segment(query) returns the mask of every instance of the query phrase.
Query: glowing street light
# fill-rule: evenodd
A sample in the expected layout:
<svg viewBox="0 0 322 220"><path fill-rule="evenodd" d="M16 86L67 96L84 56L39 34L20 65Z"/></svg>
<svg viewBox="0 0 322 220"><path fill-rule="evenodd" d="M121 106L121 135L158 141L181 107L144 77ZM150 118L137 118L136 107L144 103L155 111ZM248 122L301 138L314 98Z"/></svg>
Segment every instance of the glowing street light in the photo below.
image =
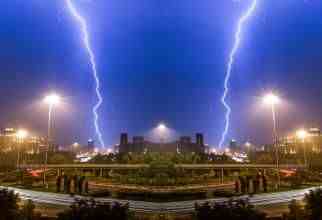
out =
<svg viewBox="0 0 322 220"><path fill-rule="evenodd" d="M44 103L48 105L48 122L47 139L47 147L45 153L45 165L43 179L44 184L46 184L46 173L45 175L47 165L48 155L48 151L50 146L51 136L51 128L52 116L52 112L55 106L59 104L61 100L60 96L54 93L47 95L44 99Z"/></svg>
<svg viewBox="0 0 322 220"><path fill-rule="evenodd" d="M279 97L273 93L269 93L263 97L263 103L271 108L272 113L273 127L273 140L275 151L276 162L276 166L278 173L278 187L280 184L279 165L279 157L278 140L277 127L276 110L276 106L281 102Z"/></svg>
<svg viewBox="0 0 322 220"><path fill-rule="evenodd" d="M308 132L305 130L303 129L301 129L297 131L296 134L297 138L298 138L302 141L303 145L304 160L305 166L306 168L307 166L307 161L306 150L305 141L308 135Z"/></svg>
<svg viewBox="0 0 322 220"><path fill-rule="evenodd" d="M44 98L44 102L50 106L51 104L51 106L59 104L60 100L60 97L56 94L52 93L54 94L51 94L49 95Z"/></svg>
<svg viewBox="0 0 322 220"><path fill-rule="evenodd" d="M80 144L78 142L74 142L72 145L72 150L73 152L77 152L78 148L79 150Z"/></svg>
<svg viewBox="0 0 322 220"><path fill-rule="evenodd" d="M49 109L48 107L48 134L47 132L48 145L49 147L49 143L51 136L50 138L51 132L50 133L51 129L52 113L54 107L60 103L61 99L57 94L54 93L49 95L44 98L44 103L48 105Z"/></svg>
<svg viewBox="0 0 322 220"><path fill-rule="evenodd" d="M264 104L271 105L276 105L280 103L280 98L276 95L272 93L270 93L266 95L263 98L263 100Z"/></svg>
<svg viewBox="0 0 322 220"><path fill-rule="evenodd" d="M20 131L19 129L16 133L16 138L17 136L18 140L22 141L24 139L28 136L28 132L26 130L22 129Z"/></svg>
<svg viewBox="0 0 322 220"><path fill-rule="evenodd" d="M249 157L250 157L252 145L251 143L247 141L244 145L245 145L248 156Z"/></svg>
<svg viewBox="0 0 322 220"><path fill-rule="evenodd" d="M210 151L211 154L216 154L217 152L218 151L214 148L210 149Z"/></svg>
<svg viewBox="0 0 322 220"><path fill-rule="evenodd" d="M163 131L166 130L167 127L166 126L164 123L160 123L157 128L158 128L159 131Z"/></svg>
<svg viewBox="0 0 322 220"><path fill-rule="evenodd" d="M305 141L306 138L308 134L306 130L302 129L301 129L296 132L296 136L303 141Z"/></svg>
<svg viewBox="0 0 322 220"><path fill-rule="evenodd" d="M157 131L159 135L161 140L159 141L162 143L165 137L165 133L168 128L167 127L164 123L159 123L159 125L157 127Z"/></svg>

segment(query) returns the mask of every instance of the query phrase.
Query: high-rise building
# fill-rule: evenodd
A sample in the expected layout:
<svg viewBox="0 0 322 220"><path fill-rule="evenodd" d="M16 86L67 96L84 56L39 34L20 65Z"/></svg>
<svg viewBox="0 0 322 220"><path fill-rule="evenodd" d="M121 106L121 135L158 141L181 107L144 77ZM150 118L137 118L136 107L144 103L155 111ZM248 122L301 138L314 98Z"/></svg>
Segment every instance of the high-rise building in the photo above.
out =
<svg viewBox="0 0 322 220"><path fill-rule="evenodd" d="M201 133L197 133L196 136L196 143L201 146L205 145L204 144L204 141L203 134Z"/></svg>
<svg viewBox="0 0 322 220"><path fill-rule="evenodd" d="M95 141L92 139L88 139L87 145L88 149L94 149L95 147Z"/></svg>
<svg viewBox="0 0 322 220"><path fill-rule="evenodd" d="M230 150L235 151L239 150L238 149L238 144L236 140L232 139L229 144L229 146Z"/></svg>
<svg viewBox="0 0 322 220"><path fill-rule="evenodd" d="M121 145L125 145L128 144L128 134L126 133L121 133L120 139L120 143Z"/></svg>

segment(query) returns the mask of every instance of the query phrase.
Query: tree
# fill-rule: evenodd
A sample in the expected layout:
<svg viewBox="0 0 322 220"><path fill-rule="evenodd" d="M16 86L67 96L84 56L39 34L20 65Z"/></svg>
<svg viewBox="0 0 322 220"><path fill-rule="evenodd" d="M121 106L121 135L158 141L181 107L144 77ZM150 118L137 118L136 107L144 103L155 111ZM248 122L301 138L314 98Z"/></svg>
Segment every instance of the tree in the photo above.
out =
<svg viewBox="0 0 322 220"><path fill-rule="evenodd" d="M306 203L303 210L301 205L295 201L292 201L290 205L289 206L289 213L285 215L285 219L288 220L322 220L322 189L318 188L320 189L312 190L307 194L305 196L305 201Z"/></svg>
<svg viewBox="0 0 322 220"><path fill-rule="evenodd" d="M1 189L0 192L0 209L1 211L0 220L14 220L18 219L19 215L19 207L18 205L19 199L18 195L13 192L6 189Z"/></svg>
<svg viewBox="0 0 322 220"><path fill-rule="evenodd" d="M322 220L322 189L320 188L319 188L315 190L310 190L310 192L309 193L305 195L306 206L305 207L306 214L308 215L308 220Z"/></svg>
<svg viewBox="0 0 322 220"><path fill-rule="evenodd" d="M267 178L265 174L264 173L262 177L263 185L263 189L265 193L268 192L268 187Z"/></svg>
<svg viewBox="0 0 322 220"><path fill-rule="evenodd" d="M244 177L243 176L239 176L240 186L242 195L243 194L245 194L247 189L246 188L246 181Z"/></svg>
<svg viewBox="0 0 322 220"><path fill-rule="evenodd" d="M251 206L247 200L240 200L236 201L232 201L221 203L215 203L213 204L207 203L200 205L196 205L195 212L195 216L197 220L214 220L218 219L219 220L223 219L236 220L264 220L266 219L266 215L264 213L257 211L252 205Z"/></svg>
<svg viewBox="0 0 322 220"><path fill-rule="evenodd" d="M0 171L8 171L16 169L17 153L18 152L13 151L12 152L8 152L4 153L5 152L0 152Z"/></svg>
<svg viewBox="0 0 322 220"><path fill-rule="evenodd" d="M289 206L289 213L285 215L284 214L284 219L287 220L305 220L305 214L304 210L299 204L296 200L292 200Z"/></svg>
<svg viewBox="0 0 322 220"><path fill-rule="evenodd" d="M27 200L24 204L24 205L21 211L21 218L19 219L24 220L36 220L40 219L40 213L35 213L35 211L34 211L36 206L34 204L31 200Z"/></svg>
<svg viewBox="0 0 322 220"><path fill-rule="evenodd" d="M126 220L130 219L131 215L128 204L123 205L119 203L99 203L93 200L76 200L74 204L72 205L70 209L58 214L58 220L91 220L95 219L98 220L110 220L114 219L121 220Z"/></svg>
<svg viewBox="0 0 322 220"><path fill-rule="evenodd" d="M39 213L35 213L35 207L34 203L30 200L27 200L20 211L18 203L21 201L20 200L19 196L12 191L10 191L6 189L1 189L0 192L0 208L1 212L0 216L0 220L38 220L40 219L40 215Z"/></svg>

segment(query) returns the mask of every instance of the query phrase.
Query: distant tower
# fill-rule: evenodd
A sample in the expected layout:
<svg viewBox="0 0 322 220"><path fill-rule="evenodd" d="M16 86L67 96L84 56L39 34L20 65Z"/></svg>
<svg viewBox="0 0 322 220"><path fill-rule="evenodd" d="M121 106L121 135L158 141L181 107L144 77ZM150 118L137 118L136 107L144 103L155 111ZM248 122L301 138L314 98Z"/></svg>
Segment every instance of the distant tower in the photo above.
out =
<svg viewBox="0 0 322 220"><path fill-rule="evenodd" d="M204 141L203 134L201 133L197 133L196 136L196 144L200 146L203 146L204 145Z"/></svg>
<svg viewBox="0 0 322 220"><path fill-rule="evenodd" d="M87 147L90 149L94 149L95 147L95 141L93 139L89 139L87 143Z"/></svg>
<svg viewBox="0 0 322 220"><path fill-rule="evenodd" d="M229 146L230 150L235 151L239 150L238 149L238 144L236 140L232 139L229 144Z"/></svg>
<svg viewBox="0 0 322 220"><path fill-rule="evenodd" d="M126 133L121 133L120 140L120 145L127 145L128 143L128 134Z"/></svg>

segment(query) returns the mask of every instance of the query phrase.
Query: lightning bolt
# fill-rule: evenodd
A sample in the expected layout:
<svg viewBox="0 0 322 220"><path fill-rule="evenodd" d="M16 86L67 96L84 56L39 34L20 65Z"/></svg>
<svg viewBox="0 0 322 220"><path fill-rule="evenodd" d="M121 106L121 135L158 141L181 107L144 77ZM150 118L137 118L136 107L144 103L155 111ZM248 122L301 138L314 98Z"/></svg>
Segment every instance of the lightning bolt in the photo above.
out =
<svg viewBox="0 0 322 220"><path fill-rule="evenodd" d="M229 61L228 61L226 73L224 83L224 90L223 94L221 98L221 102L225 108L226 109L225 118L225 126L219 144L219 148L222 148L229 130L230 122L231 108L229 104L226 100L227 96L229 92L229 82L231 75L236 53L237 53L240 46L241 39L241 35L243 28L244 25L250 17L251 17L255 10L257 5L258 0L253 0L250 6L244 14L239 18L236 32L235 33L235 41L232 49L229 55Z"/></svg>
<svg viewBox="0 0 322 220"><path fill-rule="evenodd" d="M100 145L103 147L105 146L102 136L102 134L98 123L99 119L98 111L100 107L103 102L103 98L100 91L100 80L97 71L96 65L95 56L91 47L90 42L86 20L81 15L77 10L74 5L73 6L72 0L66 0L66 3L69 10L71 14L79 24L82 33L83 39L82 38L85 47L90 59L90 62L92 70L92 74L95 81L95 90L97 98L97 102L93 107L92 111L94 118L94 125L97 137L98 137Z"/></svg>

